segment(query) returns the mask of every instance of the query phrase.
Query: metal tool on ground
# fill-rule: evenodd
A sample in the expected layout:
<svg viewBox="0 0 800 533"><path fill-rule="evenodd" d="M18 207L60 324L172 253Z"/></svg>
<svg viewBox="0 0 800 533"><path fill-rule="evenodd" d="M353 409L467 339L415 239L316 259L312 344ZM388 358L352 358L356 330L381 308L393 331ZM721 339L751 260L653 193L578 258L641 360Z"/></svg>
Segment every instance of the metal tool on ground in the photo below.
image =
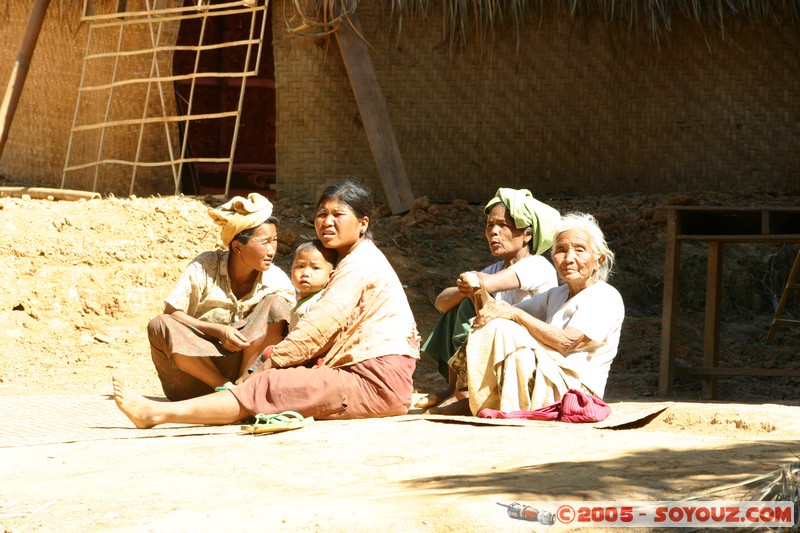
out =
<svg viewBox="0 0 800 533"><path fill-rule="evenodd" d="M538 522L544 525L554 525L556 518L554 513L547 511L541 511L533 507L515 502L508 504L497 502L497 504L506 508L508 514L511 518L535 522Z"/></svg>

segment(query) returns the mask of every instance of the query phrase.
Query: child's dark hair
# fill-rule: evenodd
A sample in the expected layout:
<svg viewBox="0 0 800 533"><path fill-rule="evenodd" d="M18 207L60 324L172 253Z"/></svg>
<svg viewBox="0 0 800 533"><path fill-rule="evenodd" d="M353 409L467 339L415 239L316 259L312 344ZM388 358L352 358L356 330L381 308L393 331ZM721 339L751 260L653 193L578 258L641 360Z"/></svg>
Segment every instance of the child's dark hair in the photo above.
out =
<svg viewBox="0 0 800 533"><path fill-rule="evenodd" d="M318 250L326 261L335 267L338 260L338 254L334 249L326 248L318 238L299 244L294 253L295 257L299 254L303 252L309 251L314 249Z"/></svg>
<svg viewBox="0 0 800 533"><path fill-rule="evenodd" d="M349 180L346 180L326 187L321 193L315 207L317 209L324 200L333 199L349 207L358 218L371 217L374 209L373 200L370 191L361 185ZM363 237L368 239L372 239L372 228L370 223Z"/></svg>

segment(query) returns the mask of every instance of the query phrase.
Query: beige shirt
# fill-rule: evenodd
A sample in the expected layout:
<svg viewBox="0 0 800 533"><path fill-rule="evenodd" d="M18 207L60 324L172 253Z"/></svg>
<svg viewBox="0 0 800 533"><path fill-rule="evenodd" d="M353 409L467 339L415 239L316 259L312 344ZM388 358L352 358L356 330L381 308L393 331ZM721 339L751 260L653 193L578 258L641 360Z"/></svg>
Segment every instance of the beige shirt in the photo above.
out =
<svg viewBox="0 0 800 533"><path fill-rule="evenodd" d="M234 295L228 274L228 264L229 250L219 250L203 252L190 263L170 295L164 301L177 310L182 311L195 318L206 322L220 324L232 324L247 318L255 306L267 295L276 294L286 299L293 306L295 302L295 290L286 274L278 267L273 264L269 269L260 273L255 282L251 291L240 299Z"/></svg>
<svg viewBox="0 0 800 533"><path fill-rule="evenodd" d="M324 353L324 364L331 367L339 367L386 355L403 355L419 358L419 338L412 312L400 281L389 262L372 241L364 240L338 264L321 296L283 341L275 345L271 360L279 367L295 366Z"/></svg>
<svg viewBox="0 0 800 533"><path fill-rule="evenodd" d="M507 267L504 261L497 262L483 269L482 272L488 274L494 274L508 268L516 274L520 284L520 288L501 291L493 294L493 298L513 305L557 286L558 286L558 278L554 267L546 258L540 255L529 255Z"/></svg>

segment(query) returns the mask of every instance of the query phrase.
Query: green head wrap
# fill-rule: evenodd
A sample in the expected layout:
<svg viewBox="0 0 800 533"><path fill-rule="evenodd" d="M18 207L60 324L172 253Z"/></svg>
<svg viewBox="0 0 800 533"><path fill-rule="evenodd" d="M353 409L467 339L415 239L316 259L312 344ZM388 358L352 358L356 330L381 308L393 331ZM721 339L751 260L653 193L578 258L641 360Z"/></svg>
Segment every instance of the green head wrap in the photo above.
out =
<svg viewBox="0 0 800 533"><path fill-rule="evenodd" d="M557 210L534 198L529 190L523 189L499 188L495 196L486 204L485 213L489 212L496 204L501 203L506 207L518 230L530 227L532 231L532 238L530 246L532 252L539 255L548 250L552 246L554 235L560 220L560 215Z"/></svg>

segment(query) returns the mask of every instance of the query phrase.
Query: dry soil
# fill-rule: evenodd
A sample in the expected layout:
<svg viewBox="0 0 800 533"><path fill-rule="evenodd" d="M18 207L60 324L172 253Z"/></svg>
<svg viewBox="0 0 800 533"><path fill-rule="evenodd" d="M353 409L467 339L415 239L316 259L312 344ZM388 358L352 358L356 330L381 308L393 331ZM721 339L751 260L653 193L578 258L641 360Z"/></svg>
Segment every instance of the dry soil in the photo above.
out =
<svg viewBox="0 0 800 533"><path fill-rule="evenodd" d="M627 312L620 349L611 371L606 400L619 404L676 402L644 427L622 431L555 425L528 427L486 427L416 420L325 423L256 441L235 431L181 437L137 438L59 438L59 416L48 419L47 397L58 395L65 407L85 398L97 400L100 418L83 429L131 427L108 399L111 374L122 376L132 388L152 397L162 394L150 361L145 325L163 307L162 301L192 257L216 244L216 231L205 211L220 202L212 198L166 197L58 201L0 197L0 354L0 397L4 421L25 434L1 447L0 522L6 531L44 531L353 530L383 527L411 531L492 530L532 526L508 519L493 500L675 499L760 475L798 457L798 378L727 378L720 381L720 403L701 402L699 381L678 380L674 398L657 398L661 298L664 254L664 206L671 204L748 205L798 205L798 197L760 192L695 196L673 194L545 200L561 210L589 211L597 216L617 256L617 271L611 281L624 296ZM409 214L389 217L384 207L375 218L376 239L402 280L423 337L439 317L431 302L462 271L489 264L481 207L457 200L444 206L419 197ZM722 365L799 368L800 328L782 327L773 346L764 340L797 247L782 245L732 245L726 251L721 352ZM683 245L678 364L700 366L706 249L700 243ZM279 199L275 213L281 217L279 266L286 267L294 245L313 234L311 206ZM429 361L422 359L414 378L419 390L436 390L445 384ZM47 444L30 442L31 431L50 436ZM789 312L797 311L797 299L791 300Z"/></svg>

